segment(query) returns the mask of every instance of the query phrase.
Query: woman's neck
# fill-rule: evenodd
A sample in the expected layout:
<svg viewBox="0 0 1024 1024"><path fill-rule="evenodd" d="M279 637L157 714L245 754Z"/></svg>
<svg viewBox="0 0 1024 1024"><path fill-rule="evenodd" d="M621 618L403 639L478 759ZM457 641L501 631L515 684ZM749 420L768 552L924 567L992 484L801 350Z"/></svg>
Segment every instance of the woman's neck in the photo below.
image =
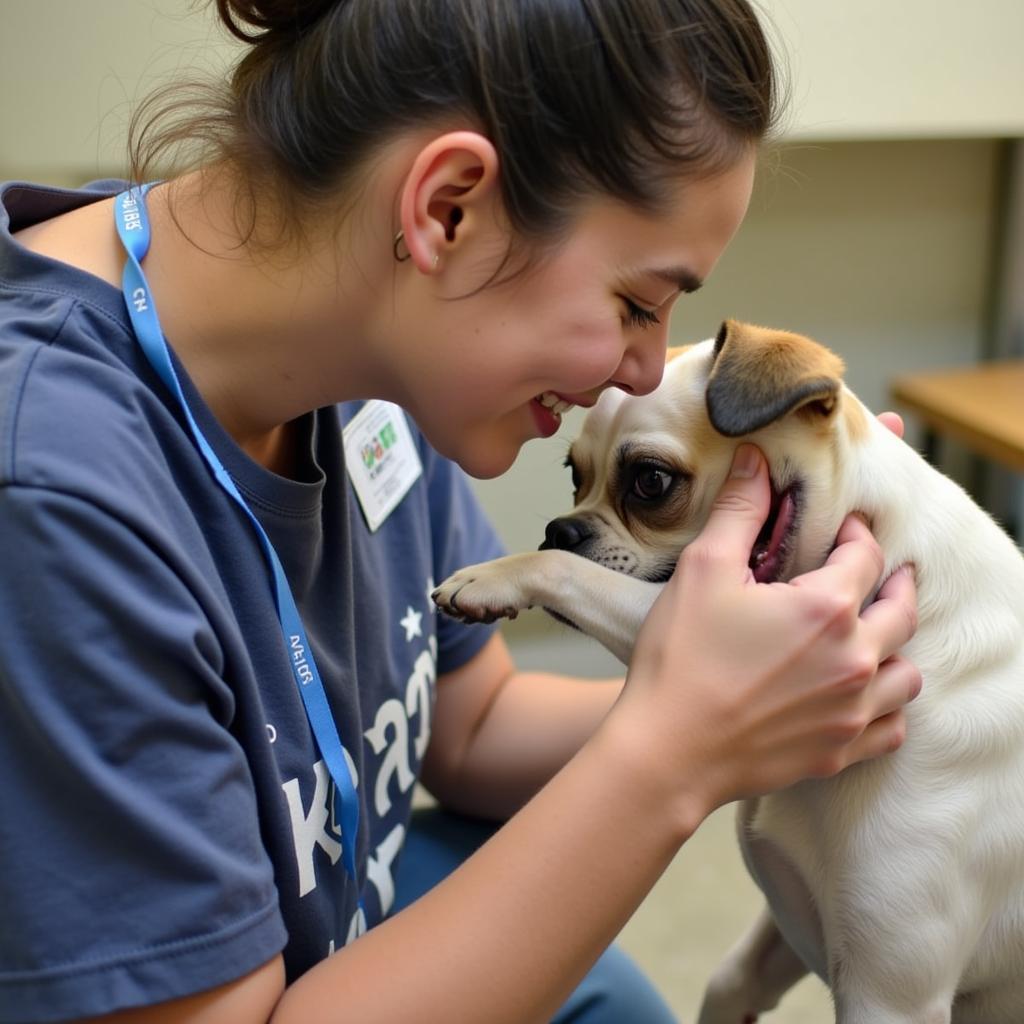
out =
<svg viewBox="0 0 1024 1024"><path fill-rule="evenodd" d="M234 220L235 197L226 178L194 174L153 189L146 198L153 238L144 268L166 336L202 396L226 431L256 460L280 471L290 465L290 422L313 409L348 398L367 397L381 390L363 327L367 309L365 288L345 290L346 268L366 261L352 240L331 236L333 247L313 244L299 255L272 253L265 257L240 241ZM85 270L119 288L125 256L114 226L113 200L101 201L19 232L18 242L40 253Z"/></svg>
<svg viewBox="0 0 1024 1024"><path fill-rule="evenodd" d="M233 217L234 196L225 190L205 188L201 198L186 182L152 190L148 200L154 240L145 268L166 335L204 398L227 431L251 453L274 447L273 436L288 433L279 428L313 409L347 398L368 395L373 389L368 346L361 343L363 308L344 292L345 254L313 248L298 255L273 252L266 256L239 241Z"/></svg>

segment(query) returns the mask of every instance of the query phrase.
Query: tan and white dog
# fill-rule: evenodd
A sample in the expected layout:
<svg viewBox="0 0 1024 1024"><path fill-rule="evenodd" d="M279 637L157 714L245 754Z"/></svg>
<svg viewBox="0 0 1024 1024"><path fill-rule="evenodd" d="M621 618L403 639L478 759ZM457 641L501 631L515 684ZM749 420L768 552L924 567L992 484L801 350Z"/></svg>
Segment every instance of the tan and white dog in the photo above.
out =
<svg viewBox="0 0 1024 1024"><path fill-rule="evenodd" d="M829 984L840 1024L1022 1024L1024 1020L1024 557L1004 532L961 490L876 421L843 383L840 358L805 337L729 321L715 339L683 350L668 363L662 386L643 398L607 391L588 415L570 454L577 499L572 515L548 524L546 549L463 569L441 584L434 598L444 611L470 621L488 620L539 604L592 636L627 663L636 633L682 550L701 531L740 440L754 441L767 456L773 485L772 514L750 561L757 580L785 580L824 564L844 516L854 509L867 514L886 558L886 575L905 562L916 565L920 628L904 652L921 670L925 688L908 710L907 741L897 753L739 805L739 838L748 867L769 907L718 969L705 995L699 1024L745 1024L771 1008L795 981L811 969Z"/></svg>

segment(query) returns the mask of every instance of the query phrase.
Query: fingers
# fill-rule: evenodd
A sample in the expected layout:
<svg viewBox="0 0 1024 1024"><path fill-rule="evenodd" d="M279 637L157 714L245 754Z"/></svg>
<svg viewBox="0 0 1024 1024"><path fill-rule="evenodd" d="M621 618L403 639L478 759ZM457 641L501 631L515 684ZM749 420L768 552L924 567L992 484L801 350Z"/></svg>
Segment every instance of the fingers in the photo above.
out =
<svg viewBox="0 0 1024 1024"><path fill-rule="evenodd" d="M836 540L837 547L850 542L866 541L874 544L874 538L864 516L855 512L846 517L840 527Z"/></svg>
<svg viewBox="0 0 1024 1024"><path fill-rule="evenodd" d="M863 761L894 752L902 745L906 737L906 723L905 712L898 710L874 720L847 750L844 767Z"/></svg>
<svg viewBox="0 0 1024 1024"><path fill-rule="evenodd" d="M898 414L892 411L889 411L878 414L879 421L898 437L902 439L904 436L904 423L902 417Z"/></svg>
<svg viewBox="0 0 1024 1024"><path fill-rule="evenodd" d="M916 575L913 565L905 564L892 573L879 590L877 600L883 600L891 598L911 601L916 611Z"/></svg>
<svg viewBox="0 0 1024 1024"><path fill-rule="evenodd" d="M921 691L923 683L921 674L917 666L901 655L895 654L881 663L872 685L875 704L876 719L903 709L907 703L915 699Z"/></svg>
<svg viewBox="0 0 1024 1024"><path fill-rule="evenodd" d="M884 555L863 519L857 515L849 515L843 523L838 534L835 547L822 568L795 578L792 582L799 586L825 590L845 599L858 608L873 590L885 568Z"/></svg>
<svg viewBox="0 0 1024 1024"><path fill-rule="evenodd" d="M864 610L860 618L873 634L883 656L898 650L908 642L916 631L918 619L916 586L913 567L903 566L891 575L879 591L875 601Z"/></svg>
<svg viewBox="0 0 1024 1024"><path fill-rule="evenodd" d="M910 641L917 629L918 619L916 587L913 566L903 566L888 577L871 603L864 607L864 601L871 593L884 569L884 556L865 525L855 517L850 517L841 534L845 539L835 550L824 568L803 578L802 586L813 588L821 594L829 594L842 614L835 620L845 628L858 628L862 639L878 660L883 661Z"/></svg>
<svg viewBox="0 0 1024 1024"><path fill-rule="evenodd" d="M884 661L880 666L873 684L877 715L848 750L848 764L895 751L901 746L906 736L905 707L920 694L922 687L921 673L914 664L898 654Z"/></svg>
<svg viewBox="0 0 1024 1024"><path fill-rule="evenodd" d="M892 752L901 746L906 736L905 706L918 696L922 688L922 677L916 666L902 656L894 655L881 664L865 695L871 702L868 724L859 735L827 762L823 774L831 775L852 764Z"/></svg>
<svg viewBox="0 0 1024 1024"><path fill-rule="evenodd" d="M690 559L708 558L734 565L746 579L749 575L749 560L759 532L769 514L771 495L766 462L761 452L754 445L742 444L737 448L729 476L718 493L709 518L699 537L683 553Z"/></svg>

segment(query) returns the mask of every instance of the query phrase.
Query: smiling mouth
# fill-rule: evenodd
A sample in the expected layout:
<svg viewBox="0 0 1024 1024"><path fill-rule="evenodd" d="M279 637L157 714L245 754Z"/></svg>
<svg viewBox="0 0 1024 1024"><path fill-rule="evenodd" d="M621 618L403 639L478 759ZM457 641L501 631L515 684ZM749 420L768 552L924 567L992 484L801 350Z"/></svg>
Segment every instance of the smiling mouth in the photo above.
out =
<svg viewBox="0 0 1024 1024"><path fill-rule="evenodd" d="M799 517L800 483L794 483L781 492L776 487L773 480L771 506L769 515L756 540L749 563L755 579L758 583L767 583L779 580L787 567L792 549Z"/></svg>
<svg viewBox="0 0 1024 1024"><path fill-rule="evenodd" d="M531 400L535 422L541 436L546 438L555 434L561 426L562 415L575 407L574 403L551 391L545 391Z"/></svg>
<svg viewBox="0 0 1024 1024"><path fill-rule="evenodd" d="M537 402L556 416L560 417L566 412L575 407L573 404L563 399L555 393L550 391L546 391L535 398Z"/></svg>

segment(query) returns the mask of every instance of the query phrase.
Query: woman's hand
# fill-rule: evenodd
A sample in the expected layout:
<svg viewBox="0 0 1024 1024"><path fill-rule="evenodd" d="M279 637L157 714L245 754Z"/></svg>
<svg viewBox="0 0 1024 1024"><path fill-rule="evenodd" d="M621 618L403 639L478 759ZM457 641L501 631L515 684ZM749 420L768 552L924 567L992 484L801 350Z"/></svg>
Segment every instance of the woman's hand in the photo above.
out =
<svg viewBox="0 0 1024 1024"><path fill-rule="evenodd" d="M825 566L786 583L757 584L747 564L770 504L766 461L756 447L743 445L703 532L686 550L640 632L620 710L641 713L624 735L636 735L650 749L652 739L692 791L696 787L703 812L734 799L775 790L807 777L833 775L852 763L897 749L905 737L904 705L920 691L921 679L915 667L897 654L916 629L916 593L910 568L894 573L862 613L861 607L876 586L884 566L882 553L860 517L847 517ZM899 435L903 423L886 424Z"/></svg>
<svg viewBox="0 0 1024 1024"><path fill-rule="evenodd" d="M878 414L879 421L898 437L902 439L904 435L904 423L900 415L892 411L889 411Z"/></svg>

